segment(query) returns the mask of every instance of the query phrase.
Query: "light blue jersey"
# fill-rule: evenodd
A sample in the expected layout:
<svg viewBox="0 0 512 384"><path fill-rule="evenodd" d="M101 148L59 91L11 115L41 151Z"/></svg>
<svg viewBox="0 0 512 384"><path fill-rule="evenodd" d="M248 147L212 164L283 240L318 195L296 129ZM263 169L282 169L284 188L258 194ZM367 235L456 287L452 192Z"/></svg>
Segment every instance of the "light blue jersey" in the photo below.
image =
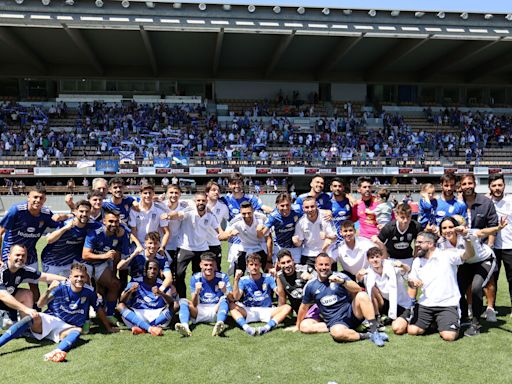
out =
<svg viewBox="0 0 512 384"><path fill-rule="evenodd" d="M332 205L331 198L328 193L322 192L321 192L316 199L316 202L319 209L327 210L331 210L332 209ZM303 213L303 211L302 207L304 199L305 199L311 195L309 193L305 193L298 196L293 206L293 208L297 210L301 213Z"/></svg>
<svg viewBox="0 0 512 384"><path fill-rule="evenodd" d="M217 304L224 295L224 294L218 285L220 281L224 281L227 292L232 292L232 287L230 283L229 278L225 273L221 272L216 272L214 278L209 282L203 275L201 271L197 273L193 274L190 280L190 291L193 292L195 291L195 284L199 282L202 283L202 288L199 294L199 304Z"/></svg>
<svg viewBox="0 0 512 384"><path fill-rule="evenodd" d="M112 198L106 199L102 204L102 208L107 210L119 212L120 217L120 221L125 224L127 224L129 217L130 212L132 205L135 200L135 198L131 196L124 196L120 204L113 203Z"/></svg>
<svg viewBox="0 0 512 384"><path fill-rule="evenodd" d="M120 252L122 257L129 253L129 240L126 232L121 238L114 235L111 236L107 235L105 226L102 226L96 229L88 231L85 240L84 248L91 249L94 254L101 254L113 250ZM87 261L81 260L91 265L103 263L105 260L91 261Z"/></svg>
<svg viewBox="0 0 512 384"><path fill-rule="evenodd" d="M88 285L85 285L80 292L73 292L70 281L64 281L54 290L49 294L52 299L48 304L48 308L45 312L58 318L71 325L82 327L88 318L89 312L89 307L92 306L96 311L98 308L98 298L93 288Z"/></svg>
<svg viewBox="0 0 512 384"><path fill-rule="evenodd" d="M131 280L127 286L125 292L129 290L135 284L133 283L138 283L138 287L136 291L132 294L126 305L133 309L157 309L164 308L167 304L165 300L160 296L154 294L152 290L154 286L150 286L144 283L142 277ZM157 279L155 286L159 288L162 284L162 280ZM168 293L169 289L165 292Z"/></svg>
<svg viewBox="0 0 512 384"><path fill-rule="evenodd" d="M342 241L344 239L341 235L341 227L343 223L351 218L352 212L352 208L350 202L348 198L346 198L339 202L332 196L331 202L332 206L332 222L336 230L337 237L338 241Z"/></svg>
<svg viewBox="0 0 512 384"><path fill-rule="evenodd" d="M56 241L50 244L47 244L43 250L41 256L43 264L53 266L63 266L68 265L76 261L80 261L86 237L88 231L98 229L102 224L90 220L83 229L76 226L67 231ZM66 225L75 218L70 218L63 224Z"/></svg>
<svg viewBox="0 0 512 384"><path fill-rule="evenodd" d="M0 226L5 229L2 247L2 261L6 261L12 245L18 244L26 246L28 251L27 264L32 264L37 262L36 244L47 228L57 228L60 224L52 220L53 213L47 207L43 207L39 215L34 217L29 211L27 202L12 206L7 212L0 222Z"/></svg>
<svg viewBox="0 0 512 384"><path fill-rule="evenodd" d="M248 307L272 307L272 293L276 288L276 283L273 277L269 274L264 274L256 281L249 276L243 276L239 282L239 289L243 292L242 303Z"/></svg>
<svg viewBox="0 0 512 384"><path fill-rule="evenodd" d="M459 215L463 216L467 223L468 216L467 218L467 208L466 204L462 201L454 198L448 201L440 198L437 201L437 206L435 209L435 213L436 225L439 226L442 220L446 217L450 217L455 215Z"/></svg>

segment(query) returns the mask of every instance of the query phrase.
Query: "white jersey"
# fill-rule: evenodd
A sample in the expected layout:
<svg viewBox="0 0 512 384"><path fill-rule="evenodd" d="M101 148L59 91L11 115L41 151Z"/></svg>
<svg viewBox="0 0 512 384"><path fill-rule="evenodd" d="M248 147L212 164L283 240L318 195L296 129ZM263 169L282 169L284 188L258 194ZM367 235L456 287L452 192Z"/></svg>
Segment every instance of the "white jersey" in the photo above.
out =
<svg viewBox="0 0 512 384"><path fill-rule="evenodd" d="M377 246L370 240L359 236L355 236L355 244L353 250L344 241L338 245L337 254L337 260L342 266L343 270L355 275L362 269L368 267L367 252L370 248Z"/></svg>
<svg viewBox="0 0 512 384"><path fill-rule="evenodd" d="M181 246L182 241L181 220L169 220L168 222L170 233L170 240L168 241L166 249L174 251ZM177 206L174 210L170 209L167 201L166 206L166 212L179 212L187 210L195 210L190 206L187 201L179 201Z"/></svg>
<svg viewBox="0 0 512 384"><path fill-rule="evenodd" d="M230 221L226 231L234 229L240 233L238 235L244 252L251 253L257 252L262 250L266 250L265 238L257 238L257 228L259 225L263 226L266 220L266 216L263 214L258 212L254 212L254 218L251 225L247 225L240 214L237 215Z"/></svg>
<svg viewBox="0 0 512 384"><path fill-rule="evenodd" d="M484 261L492 257L494 253L491 248L487 245L482 243L476 235L477 229L470 229L469 232L470 241L473 247L475 255L471 258L465 261L466 264L472 264ZM437 246L441 249L453 249L453 248L464 251L466 248L466 242L462 236L459 233L457 236L457 242L455 246L452 245L448 239L442 238L439 241Z"/></svg>
<svg viewBox="0 0 512 384"><path fill-rule="evenodd" d="M335 232L330 222L326 221L323 214L319 212L317 219L313 222L308 219L307 215L302 216L297 223L295 230L295 236L298 236L299 240L303 241L302 246L302 256L314 257L321 253L325 240L322 240L320 233L323 232L330 237L335 235Z"/></svg>
<svg viewBox="0 0 512 384"><path fill-rule="evenodd" d="M181 249L192 251L205 251L209 249L207 238L207 233L210 228L216 229L219 228L219 224L215 215L207 211L203 216L199 216L195 209L184 211L181 225L182 235L182 242L180 246Z"/></svg>
<svg viewBox="0 0 512 384"><path fill-rule="evenodd" d="M436 248L429 259L418 257L414 259L411 270L409 274L410 279L422 280L422 292L418 302L421 305L429 307L440 307L459 306L460 295L457 280L457 267L463 263L462 256L465 251L456 249L447 249L443 250Z"/></svg>
<svg viewBox="0 0 512 384"><path fill-rule="evenodd" d="M495 249L512 249L512 223L508 223L510 224L497 233L494 245ZM499 201L493 200L494 205L499 218L506 218L510 221L512 217L509 216L512 215L512 195L506 195Z"/></svg>
<svg viewBox="0 0 512 384"><path fill-rule="evenodd" d="M169 225L168 220L163 220L159 217L166 212L159 207L152 203L151 209L144 211L141 206L139 212L131 208L128 223L129 227L136 227L136 236L139 241L144 245L144 239L147 233L152 232L159 232L161 235L161 230L159 229Z"/></svg>
<svg viewBox="0 0 512 384"><path fill-rule="evenodd" d="M215 215L220 225L225 221L227 222L229 219L229 211L227 205L220 200L219 200L213 205L207 205L207 207L213 215ZM214 230L210 230L207 235L208 239L208 246L217 246L222 243L218 240L218 233Z"/></svg>

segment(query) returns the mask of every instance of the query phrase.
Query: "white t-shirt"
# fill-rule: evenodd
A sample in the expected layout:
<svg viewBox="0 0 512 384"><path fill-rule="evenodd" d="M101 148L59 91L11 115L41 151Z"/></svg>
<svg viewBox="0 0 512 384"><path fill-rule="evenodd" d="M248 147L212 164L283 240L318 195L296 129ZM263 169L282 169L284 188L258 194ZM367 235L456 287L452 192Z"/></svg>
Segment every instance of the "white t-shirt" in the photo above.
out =
<svg viewBox="0 0 512 384"><path fill-rule="evenodd" d="M438 307L459 306L460 295L457 280L457 267L463 263L462 256L465 251L456 249L447 249L443 250L436 248L429 259L418 257L414 259L411 270L409 274L409 279L416 279L421 280L423 284L421 288L422 293L418 301L418 303L424 306L431 307L440 306Z"/></svg>
<svg viewBox="0 0 512 384"><path fill-rule="evenodd" d="M149 210L145 211L141 207L139 212L138 212L131 208L130 212L128 222L129 227L136 227L136 236L139 241L144 245L144 239L147 233L152 232L158 232L162 235L160 228L168 226L169 224L167 220L161 220L160 217L165 211L158 207L154 203Z"/></svg>
<svg viewBox="0 0 512 384"><path fill-rule="evenodd" d="M227 205L219 200L212 206L207 204L207 207L213 215L215 215L220 225L225 221L227 222L229 219L229 211ZM209 246L217 246L222 243L218 240L218 235L215 230L211 229L207 234L208 238L208 242Z"/></svg>
<svg viewBox="0 0 512 384"><path fill-rule="evenodd" d="M470 241L473 247L475 255L471 258L465 261L466 264L471 264L481 262L491 258L493 256L493 252L491 248L487 245L482 243L476 235L477 229L470 229L469 231ZM455 248L464 251L466 248L466 242L461 235L457 235L457 242L454 247L449 240L443 238L442 237L438 243L438 248L443 249L451 249Z"/></svg>
<svg viewBox="0 0 512 384"><path fill-rule="evenodd" d="M322 248L325 240L322 240L320 236L320 232L324 232L328 237L334 236L335 232L330 222L326 221L323 214L320 211L316 220L317 221L311 222L306 215L302 216L297 223L295 230L295 234L299 239L303 241L302 246L302 256L315 257L322 252Z"/></svg>
<svg viewBox="0 0 512 384"><path fill-rule="evenodd" d="M182 221L178 220L169 220L168 223L171 236L169 241L167 244L167 250L171 250L175 251L179 247L181 246L182 240L182 233L181 229ZM177 207L173 210L170 209L167 201L166 208L166 212L173 212L188 211L186 210L192 211L196 210L190 206L186 201L179 201Z"/></svg>
<svg viewBox="0 0 512 384"><path fill-rule="evenodd" d="M183 217L181 225L182 237L181 249L192 251L205 251L209 249L207 238L207 232L212 228L219 228L219 224L217 218L211 212L206 212L203 216L199 216L196 210L187 210L183 212L184 217Z"/></svg>
<svg viewBox="0 0 512 384"><path fill-rule="evenodd" d="M512 223L508 223L510 224L497 233L494 245L496 249L512 249ZM495 201L493 200L499 219L503 217L508 218L512 213L512 195L506 195L499 201Z"/></svg>
<svg viewBox="0 0 512 384"><path fill-rule="evenodd" d="M244 220L240 214L237 215L230 221L226 231L229 231L233 229L237 230L239 233L240 242L244 252L251 253L257 252L262 250L266 251L266 245L265 238L258 238L256 228L257 230L258 225L263 225L266 220L266 216L258 212L254 212L254 218L252 223L250 226L246 224Z"/></svg>
<svg viewBox="0 0 512 384"><path fill-rule="evenodd" d="M363 268L368 267L367 255L367 251L371 248L377 245L370 240L359 236L355 236L355 244L353 249L349 248L346 242L343 242L338 245L337 260L342 266L343 270L355 275Z"/></svg>

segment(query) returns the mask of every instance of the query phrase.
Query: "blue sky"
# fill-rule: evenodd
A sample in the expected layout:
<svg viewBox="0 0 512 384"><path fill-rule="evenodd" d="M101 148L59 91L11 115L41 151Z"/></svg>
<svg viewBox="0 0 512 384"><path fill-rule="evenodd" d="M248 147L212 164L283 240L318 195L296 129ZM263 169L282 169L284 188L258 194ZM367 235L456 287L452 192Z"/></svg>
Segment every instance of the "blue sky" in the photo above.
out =
<svg viewBox="0 0 512 384"><path fill-rule="evenodd" d="M292 6L294 7L299 6L319 8L328 7L334 9L372 9L381 10L426 11L433 11L458 12L462 11L478 13L512 13L512 0L493 0L489 1L479 0L430 0L426 1L410 0L311 0L249 0L241 1L235 0L231 1L185 0L182 3L197 3L218 4L247 5L252 4L257 6L262 5L271 6L278 5L282 7Z"/></svg>

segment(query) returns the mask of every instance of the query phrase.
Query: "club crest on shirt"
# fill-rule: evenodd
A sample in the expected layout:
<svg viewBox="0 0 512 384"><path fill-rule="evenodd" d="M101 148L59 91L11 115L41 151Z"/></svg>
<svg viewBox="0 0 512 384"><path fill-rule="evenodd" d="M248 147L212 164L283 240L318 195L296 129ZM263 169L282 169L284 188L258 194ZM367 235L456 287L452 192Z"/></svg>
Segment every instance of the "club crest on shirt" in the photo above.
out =
<svg viewBox="0 0 512 384"><path fill-rule="evenodd" d="M262 284L262 288L265 292L267 289L267 284L265 283Z"/></svg>
<svg viewBox="0 0 512 384"><path fill-rule="evenodd" d="M78 304L76 303L71 303L70 302L69 307L71 310L76 310L78 308Z"/></svg>
<svg viewBox="0 0 512 384"><path fill-rule="evenodd" d="M81 304L85 304L85 303L87 299L87 297L83 296L85 297L81 297L80 302L81 300Z"/></svg>
<svg viewBox="0 0 512 384"><path fill-rule="evenodd" d="M18 275L15 279L15 284L17 285L21 283L21 277L19 276Z"/></svg>
<svg viewBox="0 0 512 384"><path fill-rule="evenodd" d="M126 203L124 206L124 208L127 212L129 208L129 207Z"/></svg>
<svg viewBox="0 0 512 384"><path fill-rule="evenodd" d="M296 216L294 218L294 222L297 222L299 218L300 217Z"/></svg>
<svg viewBox="0 0 512 384"><path fill-rule="evenodd" d="M115 238L112 242L112 246L115 247L117 246L118 242L117 238L116 240Z"/></svg>
<svg viewBox="0 0 512 384"><path fill-rule="evenodd" d="M39 221L39 228L42 228L44 225L44 221Z"/></svg>

